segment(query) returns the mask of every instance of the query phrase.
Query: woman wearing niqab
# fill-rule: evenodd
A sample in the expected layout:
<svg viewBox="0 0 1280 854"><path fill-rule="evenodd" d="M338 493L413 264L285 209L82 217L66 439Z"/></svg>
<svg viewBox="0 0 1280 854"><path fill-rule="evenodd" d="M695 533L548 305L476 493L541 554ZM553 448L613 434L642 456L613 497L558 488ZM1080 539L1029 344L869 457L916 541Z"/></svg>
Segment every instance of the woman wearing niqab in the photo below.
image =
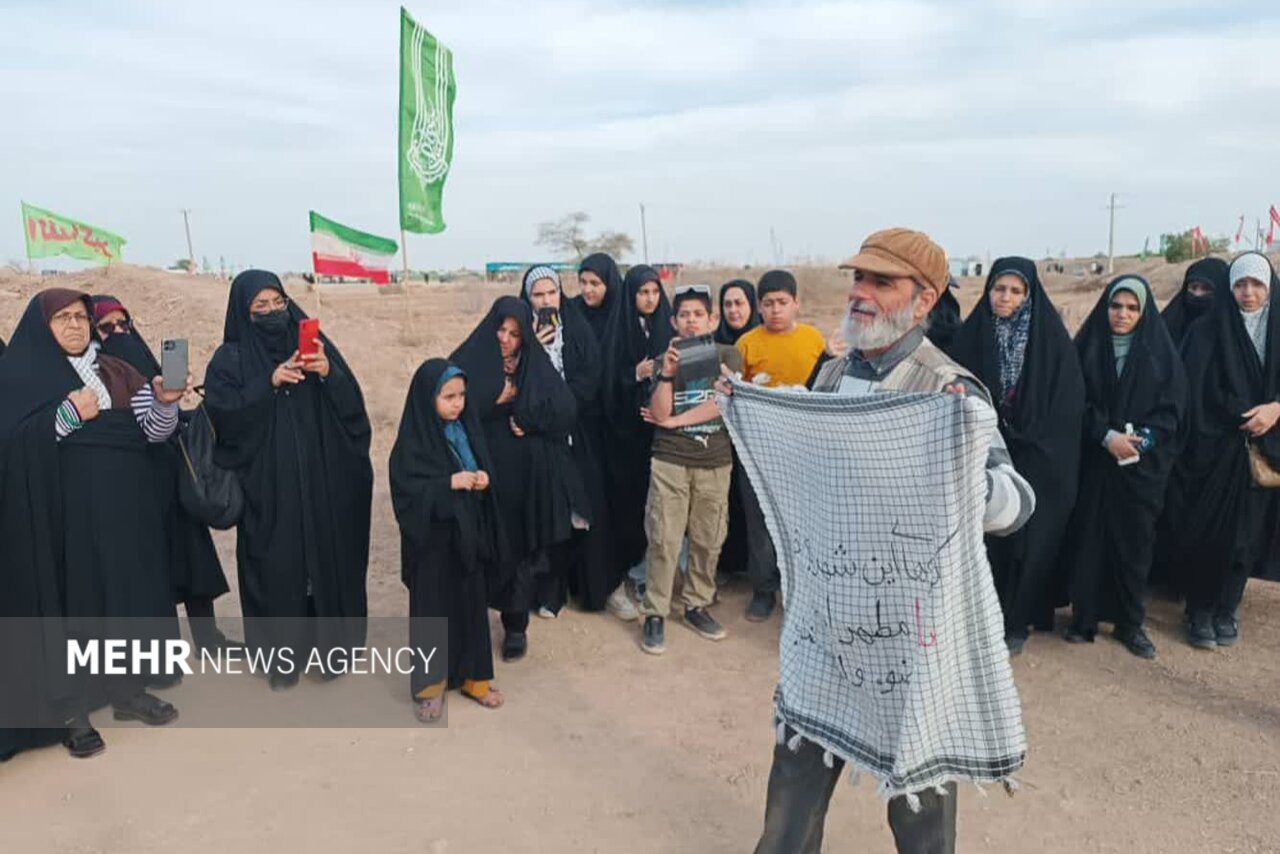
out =
<svg viewBox="0 0 1280 854"><path fill-rule="evenodd" d="M178 500L176 490L182 457L175 437L167 442L151 446L151 459L156 488L161 503L168 543L169 569L175 600L186 606L193 638L198 648L218 648L228 644L226 637L216 628L213 600L230 591L208 527L187 514ZM103 294L90 297L94 326L104 355L113 356L131 365L144 376L155 376L161 374L161 367L130 312L117 297ZM190 413L180 413L180 419L184 424Z"/></svg>
<svg viewBox="0 0 1280 854"><path fill-rule="evenodd" d="M1193 340L1205 342L1204 362L1188 369L1192 380L1187 444L1178 468L1187 482L1177 541L1171 552L1181 559L1177 574L1187 586L1187 638L1194 647L1209 649L1234 645L1239 639L1238 609L1250 576L1280 581L1276 560L1280 522L1280 497L1275 489L1257 487L1252 478L1250 454L1256 455L1256 464L1280 471L1280 430L1275 429L1280 410L1280 328L1280 289L1270 262L1262 253L1248 252L1236 257L1229 269L1230 297L1216 298L1202 329L1192 330Z"/></svg>
<svg viewBox="0 0 1280 854"><path fill-rule="evenodd" d="M280 279L270 272L249 269L232 280L221 343L207 370L205 404L218 434L214 462L238 475L245 497L245 512L237 527L237 567L247 644L252 648L288 648L294 652L296 668L273 667L270 679L275 690L295 685L312 649L326 660L364 642L367 613L366 580L368 562L372 472L369 456L371 429L359 383L340 351L322 332L318 354L312 359L298 354L298 324L306 315L297 303L289 300Z"/></svg>

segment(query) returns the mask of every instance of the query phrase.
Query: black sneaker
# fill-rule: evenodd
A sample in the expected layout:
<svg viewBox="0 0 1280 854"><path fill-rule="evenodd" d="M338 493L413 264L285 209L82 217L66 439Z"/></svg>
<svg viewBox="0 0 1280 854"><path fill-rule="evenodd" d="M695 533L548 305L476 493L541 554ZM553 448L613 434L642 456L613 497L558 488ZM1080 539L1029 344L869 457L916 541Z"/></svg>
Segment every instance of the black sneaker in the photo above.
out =
<svg viewBox="0 0 1280 854"><path fill-rule="evenodd" d="M657 616L646 616L643 628L642 649L648 654L659 655L665 653L665 637L664 618Z"/></svg>
<svg viewBox="0 0 1280 854"><path fill-rule="evenodd" d="M776 594L772 592L755 591L750 602L746 612L746 620L753 622L764 622L771 618L776 606Z"/></svg>
<svg viewBox="0 0 1280 854"><path fill-rule="evenodd" d="M1156 658L1156 648L1141 626L1130 628L1117 627L1114 632L1114 637L1126 646L1129 651L1137 657L1150 660Z"/></svg>
<svg viewBox="0 0 1280 854"><path fill-rule="evenodd" d="M504 636L501 653L503 661L515 661L524 658L527 652L528 641L526 632L517 632L507 631Z"/></svg>
<svg viewBox="0 0 1280 854"><path fill-rule="evenodd" d="M1214 649L1218 644L1217 638L1212 619L1207 612L1198 612L1190 615L1186 628L1187 639L1190 645L1199 649Z"/></svg>
<svg viewBox="0 0 1280 854"><path fill-rule="evenodd" d="M1212 626L1217 646L1224 647L1234 646L1239 639L1239 629L1237 620L1231 614L1224 613L1215 615L1212 621Z"/></svg>
<svg viewBox="0 0 1280 854"><path fill-rule="evenodd" d="M686 608L684 612L684 620L686 624L702 637L710 640L717 641L725 638L727 634L725 630L721 625L705 608L698 607L696 608Z"/></svg>

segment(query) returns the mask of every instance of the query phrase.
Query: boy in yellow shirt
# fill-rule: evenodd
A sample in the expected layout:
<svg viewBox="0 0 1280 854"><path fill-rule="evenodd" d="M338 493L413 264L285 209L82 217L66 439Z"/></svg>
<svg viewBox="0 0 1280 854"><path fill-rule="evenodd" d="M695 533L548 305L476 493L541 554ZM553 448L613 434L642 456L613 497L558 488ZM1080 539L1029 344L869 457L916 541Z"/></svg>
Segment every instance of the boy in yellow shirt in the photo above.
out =
<svg viewBox="0 0 1280 854"><path fill-rule="evenodd" d="M795 278L791 273L780 270L766 272L757 285L758 302L763 324L740 337L736 345L744 358L744 379L769 387L805 385L826 346L825 338L817 328L796 321L801 306Z"/></svg>
<svg viewBox="0 0 1280 854"><path fill-rule="evenodd" d="M743 377L749 381L769 387L806 385L826 347L826 339L816 327L796 321L800 307L796 280L790 272L774 269L764 274L757 285L758 304L763 324L740 337L737 344L743 360ZM769 619L775 607L780 578L775 552L754 492L748 481L743 479L743 499L748 531L748 571L753 583L754 593L746 615L748 620L759 622Z"/></svg>

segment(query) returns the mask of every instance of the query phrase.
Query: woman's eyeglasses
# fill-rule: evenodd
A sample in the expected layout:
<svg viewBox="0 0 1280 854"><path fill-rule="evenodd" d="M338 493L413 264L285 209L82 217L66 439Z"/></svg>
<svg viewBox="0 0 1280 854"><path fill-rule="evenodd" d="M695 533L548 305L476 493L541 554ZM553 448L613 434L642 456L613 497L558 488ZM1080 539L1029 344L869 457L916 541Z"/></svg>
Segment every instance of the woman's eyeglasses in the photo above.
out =
<svg viewBox="0 0 1280 854"><path fill-rule="evenodd" d="M85 312L66 313L60 312L50 317L50 323L64 328L73 325L89 325L89 317Z"/></svg>
<svg viewBox="0 0 1280 854"><path fill-rule="evenodd" d="M96 325L97 331L103 335L128 333L131 329L131 323L127 320L116 320L114 321L104 321Z"/></svg>
<svg viewBox="0 0 1280 854"><path fill-rule="evenodd" d="M290 300L286 297L278 297L269 301L256 301L252 303L249 308L250 312L254 314L259 314L286 309L290 305Z"/></svg>

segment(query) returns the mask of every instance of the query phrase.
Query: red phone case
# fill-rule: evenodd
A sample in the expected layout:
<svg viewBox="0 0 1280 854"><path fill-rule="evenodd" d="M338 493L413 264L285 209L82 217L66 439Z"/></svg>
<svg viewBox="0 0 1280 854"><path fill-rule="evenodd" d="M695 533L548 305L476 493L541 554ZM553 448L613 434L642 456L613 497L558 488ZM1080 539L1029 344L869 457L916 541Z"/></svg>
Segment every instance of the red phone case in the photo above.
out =
<svg viewBox="0 0 1280 854"><path fill-rule="evenodd" d="M318 351L317 343L319 338L320 322L318 318L308 318L300 321L299 330L299 354L303 356L310 355L315 355Z"/></svg>

